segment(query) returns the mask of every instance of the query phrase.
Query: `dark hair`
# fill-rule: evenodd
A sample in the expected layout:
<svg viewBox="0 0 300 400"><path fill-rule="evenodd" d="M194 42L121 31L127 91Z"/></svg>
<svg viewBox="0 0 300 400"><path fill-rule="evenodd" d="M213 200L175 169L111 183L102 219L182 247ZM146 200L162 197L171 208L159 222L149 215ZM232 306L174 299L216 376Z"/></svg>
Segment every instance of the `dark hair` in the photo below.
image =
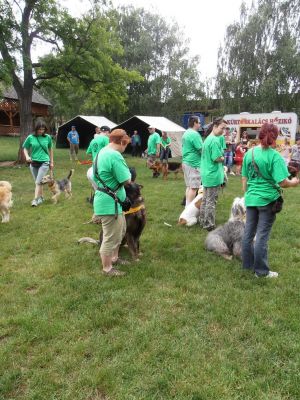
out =
<svg viewBox="0 0 300 400"><path fill-rule="evenodd" d="M270 146L275 144L277 138L279 133L277 125L266 123L264 124L263 124L260 130L259 137L262 147L268 148Z"/></svg>
<svg viewBox="0 0 300 400"><path fill-rule="evenodd" d="M37 131L40 129L44 129L44 134L42 135L45 135L47 131L47 127L44 121L40 120L38 120L35 124L34 132L36 132L33 134L37 135Z"/></svg>
<svg viewBox="0 0 300 400"><path fill-rule="evenodd" d="M215 118L210 124L206 130L205 135L207 136L212 132L213 128L213 127L217 126L216 127L222 124L223 123L228 123L222 118L224 117L217 117L219 118Z"/></svg>
<svg viewBox="0 0 300 400"><path fill-rule="evenodd" d="M197 116L193 115L189 117L188 122L188 127L191 128L193 127L195 123L199 123L200 121L199 117Z"/></svg>

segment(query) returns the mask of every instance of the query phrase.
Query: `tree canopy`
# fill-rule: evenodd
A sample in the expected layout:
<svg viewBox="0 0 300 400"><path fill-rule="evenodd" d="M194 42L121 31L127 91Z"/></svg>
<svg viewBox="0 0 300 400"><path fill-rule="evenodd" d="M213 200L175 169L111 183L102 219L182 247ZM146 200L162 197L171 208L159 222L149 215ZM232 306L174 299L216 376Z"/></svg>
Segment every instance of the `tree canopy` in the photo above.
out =
<svg viewBox="0 0 300 400"><path fill-rule="evenodd" d="M240 112L244 111L263 112L274 110L289 111L300 111L299 91L300 87L300 38L299 34L300 20L300 3L296 0L259 0L248 9L244 3L241 8L240 21L230 25L227 29L224 45L219 49L217 85L218 92L223 101L224 112Z"/></svg>

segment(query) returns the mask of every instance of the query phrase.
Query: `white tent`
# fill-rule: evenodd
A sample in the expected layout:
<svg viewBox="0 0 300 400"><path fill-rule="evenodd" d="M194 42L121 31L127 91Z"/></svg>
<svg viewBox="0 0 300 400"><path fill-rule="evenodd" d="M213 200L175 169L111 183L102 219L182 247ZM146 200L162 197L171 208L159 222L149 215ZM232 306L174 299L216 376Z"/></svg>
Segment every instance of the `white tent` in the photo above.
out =
<svg viewBox="0 0 300 400"><path fill-rule="evenodd" d="M116 124L103 116L89 116L79 115L59 126L58 131L57 143L57 147L68 147L67 136L68 132L71 130L71 126L75 126L79 134L80 140L80 147L86 148L94 136L95 131L95 127L107 126L112 130L116 125Z"/></svg>
<svg viewBox="0 0 300 400"><path fill-rule="evenodd" d="M133 131L137 130L141 137L142 141L142 150L146 149L149 134L147 128L147 127L151 126L155 127L158 132L166 131L171 139L171 147L172 157L178 157L182 155L181 147L182 141L182 136L185 130L184 128L176 124L170 120L164 117L144 116L134 116L129 119L116 126L116 128L121 128L125 130L128 134L132 135Z"/></svg>

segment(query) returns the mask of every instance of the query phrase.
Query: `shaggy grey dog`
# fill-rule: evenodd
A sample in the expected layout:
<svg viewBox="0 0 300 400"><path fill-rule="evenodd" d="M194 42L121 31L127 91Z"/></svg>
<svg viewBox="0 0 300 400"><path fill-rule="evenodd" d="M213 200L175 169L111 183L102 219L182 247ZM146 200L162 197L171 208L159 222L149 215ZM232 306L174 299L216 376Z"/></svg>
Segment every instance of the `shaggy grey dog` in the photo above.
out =
<svg viewBox="0 0 300 400"><path fill-rule="evenodd" d="M244 198L238 198L238 197L234 199L231 210L231 214L228 222L212 231L208 235L205 242L205 246L207 250L212 251L220 255L226 259L231 260L233 255L241 259L242 245L242 240L245 226L246 208L244 202Z"/></svg>

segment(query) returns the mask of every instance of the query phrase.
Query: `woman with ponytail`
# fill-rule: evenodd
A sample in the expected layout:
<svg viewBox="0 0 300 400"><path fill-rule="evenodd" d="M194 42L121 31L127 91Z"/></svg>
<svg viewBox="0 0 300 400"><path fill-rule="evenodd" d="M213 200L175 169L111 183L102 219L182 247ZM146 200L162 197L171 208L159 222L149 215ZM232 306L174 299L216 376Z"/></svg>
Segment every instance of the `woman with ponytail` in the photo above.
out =
<svg viewBox="0 0 300 400"><path fill-rule="evenodd" d="M242 175L243 189L245 193L245 202L247 210L246 219L246 223L242 247L242 256L243 268L253 270L257 277L266 277L273 278L278 277L278 272L270 271L268 263L268 242L271 230L278 211L277 205L281 198L281 188L296 187L299 183L299 178L288 179L289 174L285 162L281 156L276 150L276 140L278 136L278 128L272 124L264 123L260 129L259 138L260 144L247 152L243 158Z"/></svg>

